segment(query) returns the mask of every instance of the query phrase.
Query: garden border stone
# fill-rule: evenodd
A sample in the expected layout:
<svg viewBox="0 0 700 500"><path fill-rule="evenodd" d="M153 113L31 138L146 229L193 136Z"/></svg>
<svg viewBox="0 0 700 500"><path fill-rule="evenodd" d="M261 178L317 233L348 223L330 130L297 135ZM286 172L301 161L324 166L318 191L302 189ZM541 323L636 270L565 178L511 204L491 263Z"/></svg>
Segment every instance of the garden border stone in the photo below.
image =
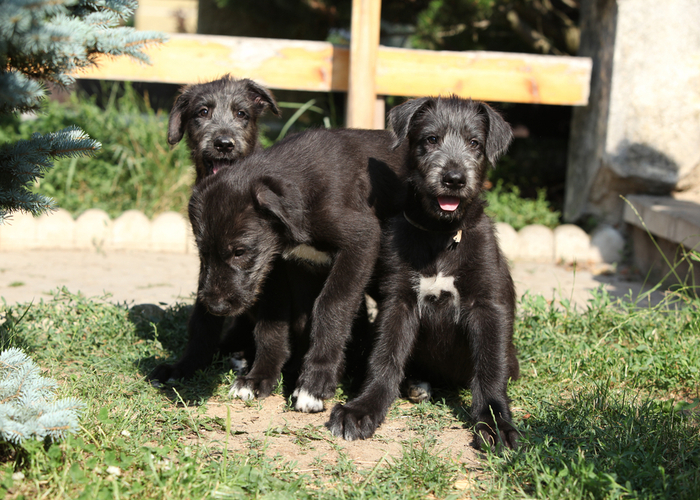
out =
<svg viewBox="0 0 700 500"><path fill-rule="evenodd" d="M140 211L128 210L113 220L101 209L91 209L84 212L75 220L66 210L59 209L54 213L35 218L26 214L15 214L4 224L0 226L0 251L11 251L37 249L92 250L99 251L145 251L196 255L197 251L189 221L177 212L165 212L150 220ZM616 229L606 226L589 235L577 226L569 224L561 225L553 230L542 225L529 225L516 232L508 223L495 223L497 237L504 253L509 260L567 264L575 262L593 264L619 262L625 239Z"/></svg>

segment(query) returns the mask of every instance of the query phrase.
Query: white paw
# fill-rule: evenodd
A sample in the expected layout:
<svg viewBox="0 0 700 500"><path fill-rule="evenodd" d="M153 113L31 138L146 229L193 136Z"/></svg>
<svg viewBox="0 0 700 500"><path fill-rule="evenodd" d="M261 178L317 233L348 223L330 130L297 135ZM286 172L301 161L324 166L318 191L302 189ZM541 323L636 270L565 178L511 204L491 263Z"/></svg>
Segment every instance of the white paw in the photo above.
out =
<svg viewBox="0 0 700 500"><path fill-rule="evenodd" d="M312 396L304 389L296 389L292 396L296 399L295 406L296 410L306 413L314 413L324 411L323 401Z"/></svg>
<svg viewBox="0 0 700 500"><path fill-rule="evenodd" d="M238 388L235 385L231 387L230 393L229 391L229 396L233 398L238 398L245 401L254 399L254 393L250 389L246 387L242 387Z"/></svg>
<svg viewBox="0 0 700 500"><path fill-rule="evenodd" d="M407 396L412 402L417 403L429 400L431 397L431 387L430 383L422 381L408 381Z"/></svg>

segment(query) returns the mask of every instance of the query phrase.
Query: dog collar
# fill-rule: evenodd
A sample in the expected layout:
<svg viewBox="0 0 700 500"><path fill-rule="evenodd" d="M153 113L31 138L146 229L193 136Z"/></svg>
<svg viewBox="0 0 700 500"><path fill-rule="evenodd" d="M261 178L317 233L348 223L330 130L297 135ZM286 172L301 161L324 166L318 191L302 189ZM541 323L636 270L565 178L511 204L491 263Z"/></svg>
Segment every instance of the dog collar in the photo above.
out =
<svg viewBox="0 0 700 500"><path fill-rule="evenodd" d="M433 231L426 228L416 222L409 217L405 211L403 213L405 220L418 229L427 232L435 232L440 233L443 231ZM462 236L462 229L456 231L452 238L455 244L460 243Z"/></svg>

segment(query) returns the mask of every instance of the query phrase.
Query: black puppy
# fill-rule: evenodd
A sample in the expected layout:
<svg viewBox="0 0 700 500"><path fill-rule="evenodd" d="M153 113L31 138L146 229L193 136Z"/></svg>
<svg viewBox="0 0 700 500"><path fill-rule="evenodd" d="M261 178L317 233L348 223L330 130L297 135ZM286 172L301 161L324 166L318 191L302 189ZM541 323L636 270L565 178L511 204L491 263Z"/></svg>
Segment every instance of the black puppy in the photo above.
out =
<svg viewBox="0 0 700 500"><path fill-rule="evenodd" d="M201 260L197 305L190 322L198 325L195 350L217 343L217 326L223 316L236 316L255 309L255 359L250 372L235 381L232 394L244 399L267 396L274 387L293 347L304 353L294 395L296 409L307 412L322 411L324 399L333 396L343 366L344 350L379 253L381 232L380 221L399 211L403 197L399 171L405 164L406 147L394 147L395 140L389 132L353 130L312 130L289 138L207 178L194 189L189 212Z"/></svg>
<svg viewBox="0 0 700 500"><path fill-rule="evenodd" d="M174 104L169 117L168 132L168 143L174 146L187 134L187 142L196 171L195 185L225 166L233 165L262 148L258 140L257 119L269 108L275 115L279 115L277 104L271 92L249 79L235 79L227 75L214 81L184 87ZM197 370L207 367L217 352L230 353L238 351L253 352L252 319L245 315L225 322L223 318L212 317L201 302L197 300L188 327L188 343L183 357L174 364L160 364L148 377L158 382L191 377ZM218 333L208 333L203 337L202 331ZM209 338L207 342L202 343L202 338Z"/></svg>
<svg viewBox="0 0 700 500"><path fill-rule="evenodd" d="M209 82L185 87L175 102L169 116L168 133L168 143L175 146L187 133L187 142L196 171L196 184L208 175L215 173L222 167L233 164L259 149L257 119L269 108L276 116L280 114L274 97L268 90L249 79L234 79L229 74L219 79Z"/></svg>
<svg viewBox="0 0 700 500"><path fill-rule="evenodd" d="M499 249L492 222L484 212L485 203L480 196L488 165L493 165L512 140L512 131L501 116L484 103L452 97L416 99L391 110L389 120L400 144L409 143L408 193L403 213L390 221L383 237L378 273L381 287L376 341L369 362L369 372L361 394L345 405L336 405L327 424L331 432L348 440L369 438L383 421L404 377L472 388L472 414L476 424L477 445L501 441L511 448L517 443L517 431L513 426L506 392L508 380L519 377L519 367L512 339L515 304L515 292L507 263ZM412 387L415 396L429 397L428 385Z"/></svg>

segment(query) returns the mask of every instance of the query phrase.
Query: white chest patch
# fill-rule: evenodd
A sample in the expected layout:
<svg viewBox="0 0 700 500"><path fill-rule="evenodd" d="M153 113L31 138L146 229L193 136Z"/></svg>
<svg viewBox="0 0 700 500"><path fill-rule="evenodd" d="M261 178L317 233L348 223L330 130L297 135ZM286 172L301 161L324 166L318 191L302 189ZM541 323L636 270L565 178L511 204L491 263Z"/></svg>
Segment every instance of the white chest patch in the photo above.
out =
<svg viewBox="0 0 700 500"><path fill-rule="evenodd" d="M320 251L310 245L302 244L287 250L283 252L283 258L286 260L301 260L312 264L319 265L328 266L332 264L332 258L329 253Z"/></svg>
<svg viewBox="0 0 700 500"><path fill-rule="evenodd" d="M426 277L424 276L419 276L419 281L416 287L416 291L418 299L419 313L422 317L423 309L428 306L430 297L439 298L443 292L451 294L452 298L452 304L455 309L455 317L457 321L460 313L460 296L454 282L454 276L445 276L440 272L435 276Z"/></svg>

